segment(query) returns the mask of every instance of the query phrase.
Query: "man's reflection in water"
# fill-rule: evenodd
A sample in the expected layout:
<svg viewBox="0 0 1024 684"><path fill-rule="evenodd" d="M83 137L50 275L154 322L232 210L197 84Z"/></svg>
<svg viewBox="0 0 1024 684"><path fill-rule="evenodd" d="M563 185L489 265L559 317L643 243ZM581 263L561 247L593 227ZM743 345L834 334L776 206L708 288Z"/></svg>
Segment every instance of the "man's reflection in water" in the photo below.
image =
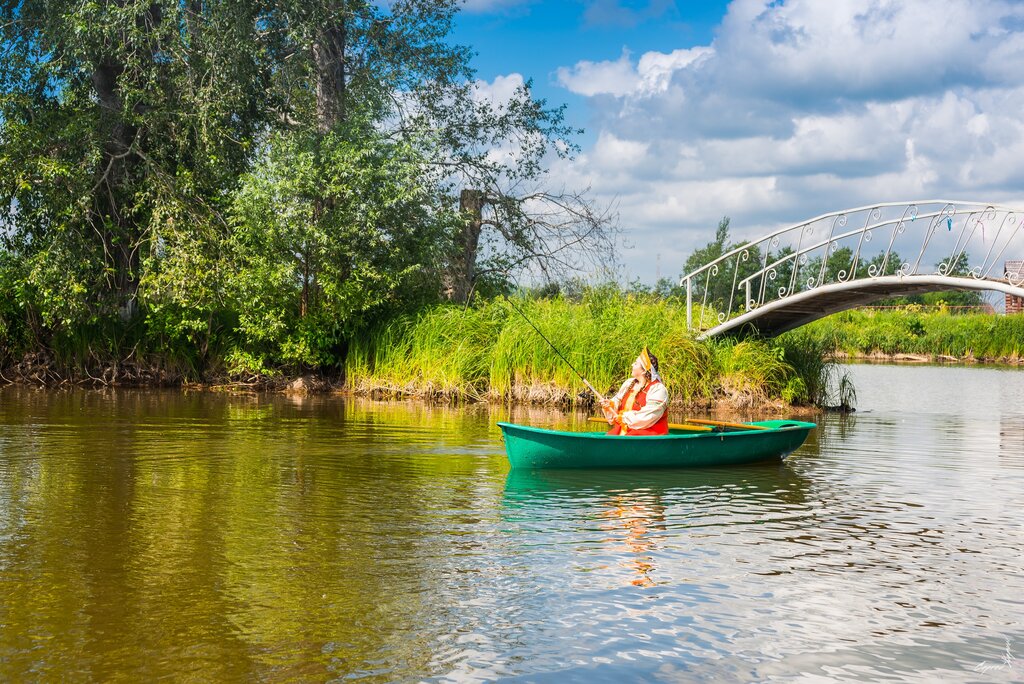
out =
<svg viewBox="0 0 1024 684"><path fill-rule="evenodd" d="M614 535L606 541L614 542L620 539L624 542L624 549L631 555L620 565L632 571L630 583L635 586L652 586L656 584L651 575L656 568L652 552L658 548L655 538L651 536L651 531L665 531L665 507L659 502L637 501L634 495L622 494L613 497L608 503L609 508L601 512L606 521L601 527Z"/></svg>

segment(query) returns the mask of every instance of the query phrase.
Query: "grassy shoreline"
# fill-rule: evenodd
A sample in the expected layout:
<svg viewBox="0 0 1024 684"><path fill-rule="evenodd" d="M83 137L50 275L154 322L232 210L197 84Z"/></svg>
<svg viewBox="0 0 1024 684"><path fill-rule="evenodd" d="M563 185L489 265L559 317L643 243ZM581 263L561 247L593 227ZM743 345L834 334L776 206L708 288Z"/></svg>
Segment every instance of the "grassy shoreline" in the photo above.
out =
<svg viewBox="0 0 1024 684"><path fill-rule="evenodd" d="M900 309L884 310L851 310L839 313L806 326L800 331L810 339L833 350L837 358L885 360L938 361L968 363L987 362L1017 365L1024 363L1024 315L973 314L954 314L942 308L931 310L911 305Z"/></svg>
<svg viewBox="0 0 1024 684"><path fill-rule="evenodd" d="M346 385L352 392L382 397L413 397L449 401L459 400L590 406L595 399L568 365L571 364L604 394L613 393L628 374L629 366L646 343L659 358L663 377L677 408L708 408L713 406L778 408L818 402L826 349L815 348L810 354L816 361L808 365L797 347L780 341L697 340L686 328L686 311L672 301L594 291L575 302L564 298L517 300L517 305L569 361L560 359L522 316L500 298L468 308L442 305L390 321L352 341L345 366Z"/></svg>
<svg viewBox="0 0 1024 684"><path fill-rule="evenodd" d="M240 391L345 392L382 398L408 397L443 402L480 402L591 407L595 400L567 363L558 357L530 325L503 297L466 306L439 304L384 320L349 337L343 365L326 368L283 368L256 375L230 375L222 371L199 377L159 370L174 365L147 360L144 353L128 361L65 368L44 354L30 355L9 366L1 377L46 386L173 386ZM776 409L821 403L822 373L827 372L826 348L777 341L699 341L687 330L685 309L676 301L623 293L610 288L592 290L573 300L562 297L516 300L518 306L580 372L601 392L611 395L627 377L633 360L646 343L658 357L675 408L706 409L710 407Z"/></svg>
<svg viewBox="0 0 1024 684"><path fill-rule="evenodd" d="M593 289L576 298L516 299L516 304L599 391L610 395L626 377L633 359L646 343L658 357L674 410L789 410L797 406L836 406L854 395L838 364L850 360L1024 364L1024 316L960 315L911 307L898 310L853 310L837 314L771 340L698 340L686 329L686 312L678 301L608 289ZM502 297L465 307L441 303L386 319L349 337L343 363L329 367L279 368L258 374L231 374L222 361L216 371L197 377L175 370L176 364L141 352L128 360L64 367L44 353L29 354L0 368L0 382L56 387L180 387L203 390L317 393L338 392L382 398L412 398L445 403L482 402L592 408L594 399L567 363L558 357L522 316Z"/></svg>

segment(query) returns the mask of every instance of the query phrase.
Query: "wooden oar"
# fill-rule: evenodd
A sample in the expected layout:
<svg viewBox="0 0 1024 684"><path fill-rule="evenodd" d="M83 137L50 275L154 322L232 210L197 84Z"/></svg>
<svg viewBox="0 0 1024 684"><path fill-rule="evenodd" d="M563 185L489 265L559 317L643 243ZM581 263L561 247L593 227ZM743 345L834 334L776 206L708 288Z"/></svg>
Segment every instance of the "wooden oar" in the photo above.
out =
<svg viewBox="0 0 1024 684"><path fill-rule="evenodd" d="M763 426L744 423L727 422L699 419L687 419L688 422L696 424L735 428L738 429L761 430L770 430L770 426Z"/></svg>
<svg viewBox="0 0 1024 684"><path fill-rule="evenodd" d="M668 427L671 429L701 432L712 432L714 428L701 425L691 425L675 423L669 423ZM600 417L589 417L588 422L598 422L607 424L607 420Z"/></svg>

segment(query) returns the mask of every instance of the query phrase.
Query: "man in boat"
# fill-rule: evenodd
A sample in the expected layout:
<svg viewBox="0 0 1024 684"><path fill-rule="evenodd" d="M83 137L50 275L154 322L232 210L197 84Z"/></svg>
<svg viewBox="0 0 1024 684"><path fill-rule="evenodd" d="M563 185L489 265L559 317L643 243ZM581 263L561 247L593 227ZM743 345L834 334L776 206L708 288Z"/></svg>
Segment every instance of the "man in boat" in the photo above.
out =
<svg viewBox="0 0 1024 684"><path fill-rule="evenodd" d="M658 359L645 347L632 366L632 377L625 381L614 397L602 403L601 407L611 427L607 434L612 435L668 435L668 417L667 412L669 396L658 372Z"/></svg>

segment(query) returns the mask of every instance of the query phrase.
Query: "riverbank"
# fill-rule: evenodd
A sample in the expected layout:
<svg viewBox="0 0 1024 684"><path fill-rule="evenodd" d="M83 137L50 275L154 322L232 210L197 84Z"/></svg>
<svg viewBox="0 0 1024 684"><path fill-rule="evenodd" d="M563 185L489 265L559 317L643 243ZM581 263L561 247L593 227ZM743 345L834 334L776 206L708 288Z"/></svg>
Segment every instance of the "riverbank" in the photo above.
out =
<svg viewBox="0 0 1024 684"><path fill-rule="evenodd" d="M882 310L862 309L845 311L814 322L801 329L803 335L821 345L834 350L838 359L863 359L889 361L917 361L971 363L994 363L1017 365L1024 363L1024 315L974 314L955 314L941 308L930 310L911 305L906 307Z"/></svg>
<svg viewBox="0 0 1024 684"><path fill-rule="evenodd" d="M687 330L685 309L676 302L648 297L593 291L575 302L562 297L516 301L529 321L500 298L471 307L434 306L412 316L396 318L352 341L345 365L346 388L356 393L380 397L406 397L590 407L595 399L573 368L606 396L617 390L640 349L646 344L658 358L666 385L672 390L673 407L706 409L713 406L778 408L825 403L828 382L835 367L824 358L829 350L800 336L768 341L698 340ZM531 325L531 321L565 357L561 359Z"/></svg>
<svg viewBox="0 0 1024 684"><path fill-rule="evenodd" d="M260 373L231 372L229 364L212 364L214 369L200 376L138 350L128 361L61 365L44 353L28 354L2 371L3 380L43 386L176 386L225 391L272 391L300 393L342 392L379 398L414 398L440 402L478 402L591 407L595 399L572 368L607 396L617 390L639 351L646 343L657 357L667 386L671 388L674 408L706 410L710 408L784 410L790 406L823 404L832 367L824 358L829 350L799 337L768 341L696 340L686 327L686 312L677 302L596 289L573 301L563 297L516 300L518 306L564 356L562 360L523 317L502 297L466 307L441 304L391 318L351 336L342 363L319 368L279 368Z"/></svg>
<svg viewBox="0 0 1024 684"><path fill-rule="evenodd" d="M562 360L505 298L497 298L468 307L439 304L409 314L393 316L350 336L344 355L336 363L314 368L276 367L257 372L234 369L222 358L201 374L138 346L126 360L103 361L95 355L77 364L61 363L45 352L29 353L0 369L0 381L36 386L143 387L182 387L196 390L306 394L343 393L382 399L416 399L444 403L478 402L591 408L595 400L570 365L607 396L619 387L639 349L646 343L659 358L674 409L786 411L796 406L837 406L856 395L850 383L844 383L838 363L856 361L1024 364L1024 316L958 315L912 307L896 310L851 310L821 320L773 340L697 340L686 328L686 310L674 301L597 289L574 299L562 297L514 300L566 358Z"/></svg>
<svg viewBox="0 0 1024 684"><path fill-rule="evenodd" d="M913 354L905 353L887 354L876 350L870 353L836 351L829 357L840 363L853 362L868 362L892 364L934 364L969 365L1024 366L1024 357L1016 356L997 357L993 358L968 355L964 357L959 357L942 354Z"/></svg>

